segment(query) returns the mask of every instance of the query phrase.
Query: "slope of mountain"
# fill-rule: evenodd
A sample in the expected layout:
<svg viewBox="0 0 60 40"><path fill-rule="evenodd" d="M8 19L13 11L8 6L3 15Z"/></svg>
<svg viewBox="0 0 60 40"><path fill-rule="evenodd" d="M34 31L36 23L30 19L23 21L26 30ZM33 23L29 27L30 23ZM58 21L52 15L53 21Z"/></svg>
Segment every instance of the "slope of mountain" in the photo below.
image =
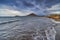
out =
<svg viewBox="0 0 60 40"><path fill-rule="evenodd" d="M30 14L26 16L39 16L33 13Z"/></svg>

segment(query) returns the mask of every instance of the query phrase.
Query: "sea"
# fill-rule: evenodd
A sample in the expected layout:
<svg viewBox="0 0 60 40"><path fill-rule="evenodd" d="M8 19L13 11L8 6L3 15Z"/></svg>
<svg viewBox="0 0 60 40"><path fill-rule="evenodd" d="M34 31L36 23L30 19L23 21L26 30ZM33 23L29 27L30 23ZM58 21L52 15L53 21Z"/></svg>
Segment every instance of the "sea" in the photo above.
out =
<svg viewBox="0 0 60 40"><path fill-rule="evenodd" d="M60 36L60 23L56 23L51 20L50 18L42 17L29 16L25 16L21 17L0 17L0 40L35 40L32 38L35 38L31 36L33 35L36 36L37 31L40 35L41 31L39 30L43 30L42 31L47 29L47 27L55 27L55 28L57 32L58 36L56 34L56 40L60 39L59 36L60 38L59 34Z"/></svg>

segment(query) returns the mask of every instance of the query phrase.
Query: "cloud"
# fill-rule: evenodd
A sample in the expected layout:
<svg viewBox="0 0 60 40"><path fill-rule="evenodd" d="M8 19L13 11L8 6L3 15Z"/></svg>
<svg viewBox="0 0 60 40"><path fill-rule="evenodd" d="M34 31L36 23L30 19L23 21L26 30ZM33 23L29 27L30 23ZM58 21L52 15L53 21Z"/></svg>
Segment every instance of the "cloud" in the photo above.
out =
<svg viewBox="0 0 60 40"><path fill-rule="evenodd" d="M52 13L55 14L60 14L60 3L55 5L54 5L49 8L47 8L47 12L48 10L51 15Z"/></svg>
<svg viewBox="0 0 60 40"><path fill-rule="evenodd" d="M40 6L39 8L39 5L32 4L35 6L33 8L21 9L14 5L13 6L5 5L1 5L0 8L0 14L4 16L4 15L7 16L15 16L16 15L25 16L31 13L35 13L36 15L36 12L39 16L41 12L42 14L41 15L44 13L42 12L46 9L44 9ZM19 9L20 9L20 10L19 11Z"/></svg>
<svg viewBox="0 0 60 40"><path fill-rule="evenodd" d="M1 0L0 1L0 13L1 15L5 15L9 16L7 15L12 16L17 15L24 16L25 14L25 16L31 13L34 13L38 15L46 15L46 13L55 11L59 9L60 11L60 5L59 7L60 4L56 4L59 3L59 0L3 0L5 1Z"/></svg>
<svg viewBox="0 0 60 40"><path fill-rule="evenodd" d="M44 10L43 5L45 4L43 3L43 5L40 5L40 0L37 1L37 0L14 0L13 2L12 0L8 1L7 0L6 1L2 1L3 8L15 9L14 10L25 11L25 12L28 11L28 12L31 12L31 11L37 14L40 15L40 13L39 12L43 13L43 10ZM5 6L5 5L7 5ZM3 3L4 2L4 3ZM3 4L4 4L4 5ZM0 6L1 6L1 5Z"/></svg>
<svg viewBox="0 0 60 40"><path fill-rule="evenodd" d="M15 10L16 8L16 6L11 7L11 6L2 5L0 8L0 16L14 16L18 15L21 16L25 16L31 13L31 11L27 10L25 11Z"/></svg>
<svg viewBox="0 0 60 40"><path fill-rule="evenodd" d="M59 10L60 8L60 3L52 6L50 6L52 7L47 10Z"/></svg>

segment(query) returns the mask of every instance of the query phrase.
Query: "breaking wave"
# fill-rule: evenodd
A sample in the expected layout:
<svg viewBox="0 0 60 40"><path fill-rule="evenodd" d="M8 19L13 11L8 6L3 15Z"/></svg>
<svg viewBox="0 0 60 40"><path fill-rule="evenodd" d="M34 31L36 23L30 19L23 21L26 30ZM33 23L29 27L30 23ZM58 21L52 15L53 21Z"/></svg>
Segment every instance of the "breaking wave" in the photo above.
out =
<svg viewBox="0 0 60 40"><path fill-rule="evenodd" d="M20 20L11 20L9 21L8 21L0 23L0 25L6 24L9 23L16 22Z"/></svg>

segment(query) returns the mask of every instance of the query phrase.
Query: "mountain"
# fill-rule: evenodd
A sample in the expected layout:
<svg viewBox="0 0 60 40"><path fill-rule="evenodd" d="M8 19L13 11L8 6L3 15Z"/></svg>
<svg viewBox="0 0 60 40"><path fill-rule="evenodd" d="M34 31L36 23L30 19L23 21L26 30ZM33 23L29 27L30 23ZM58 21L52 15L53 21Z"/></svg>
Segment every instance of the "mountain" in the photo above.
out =
<svg viewBox="0 0 60 40"><path fill-rule="evenodd" d="M33 13L30 14L26 16L39 16Z"/></svg>
<svg viewBox="0 0 60 40"><path fill-rule="evenodd" d="M14 16L17 17L21 17L18 15Z"/></svg>

